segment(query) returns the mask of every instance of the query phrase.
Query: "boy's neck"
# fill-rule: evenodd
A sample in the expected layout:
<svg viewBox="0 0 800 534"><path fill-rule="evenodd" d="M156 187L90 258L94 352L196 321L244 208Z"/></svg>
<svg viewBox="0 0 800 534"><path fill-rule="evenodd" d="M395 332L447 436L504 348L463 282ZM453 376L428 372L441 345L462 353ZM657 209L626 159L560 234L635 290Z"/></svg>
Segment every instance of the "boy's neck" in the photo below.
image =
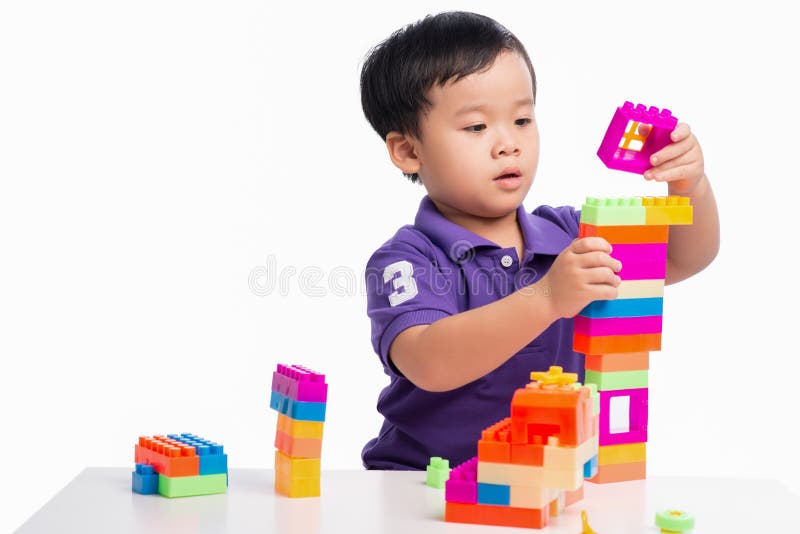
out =
<svg viewBox="0 0 800 534"><path fill-rule="evenodd" d="M505 248L512 247L516 248L520 259L522 258L521 252L523 244L523 237L517 219L517 209L505 215L495 218L487 218L465 215L435 200L431 199L441 214L450 221L476 234Z"/></svg>

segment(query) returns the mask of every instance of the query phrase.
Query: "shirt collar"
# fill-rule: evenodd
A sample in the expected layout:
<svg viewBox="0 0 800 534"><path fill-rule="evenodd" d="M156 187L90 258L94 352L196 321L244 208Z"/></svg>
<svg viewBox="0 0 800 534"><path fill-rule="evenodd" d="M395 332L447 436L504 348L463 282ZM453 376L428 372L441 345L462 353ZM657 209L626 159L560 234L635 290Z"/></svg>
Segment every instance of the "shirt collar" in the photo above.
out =
<svg viewBox="0 0 800 534"><path fill-rule="evenodd" d="M415 220L415 227L427 236L454 261L459 261L468 256L471 250L481 247L500 248L497 244L480 236L445 218L427 194L421 201ZM517 216L523 236L526 253L557 255L569 245L574 238L562 228L549 220L525 211L524 205L517 207Z"/></svg>

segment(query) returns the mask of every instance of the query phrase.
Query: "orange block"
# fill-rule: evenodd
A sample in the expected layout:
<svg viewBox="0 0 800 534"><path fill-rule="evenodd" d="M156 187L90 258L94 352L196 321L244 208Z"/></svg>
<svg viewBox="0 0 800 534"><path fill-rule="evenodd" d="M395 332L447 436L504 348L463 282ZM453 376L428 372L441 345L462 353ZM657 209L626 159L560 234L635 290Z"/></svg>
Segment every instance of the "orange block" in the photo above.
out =
<svg viewBox="0 0 800 534"><path fill-rule="evenodd" d="M511 458L510 463L519 465L544 466L544 444L528 443L515 444L511 443Z"/></svg>
<svg viewBox="0 0 800 534"><path fill-rule="evenodd" d="M445 507L445 521L463 523L541 529L546 527L549 520L549 506L541 509L521 508L495 505L446 502Z"/></svg>
<svg viewBox="0 0 800 534"><path fill-rule="evenodd" d="M577 490L569 491L565 491L565 506L569 506L583 499L584 495L584 485L582 484Z"/></svg>
<svg viewBox="0 0 800 534"><path fill-rule="evenodd" d="M591 428L592 404L588 388L573 389L569 387L544 389L538 385L530 384L524 388L519 389L514 393L511 406L511 443L535 443L534 439L538 437L545 443L550 436L557 436L560 444L566 446L576 446L588 439Z"/></svg>
<svg viewBox="0 0 800 534"><path fill-rule="evenodd" d="M603 465L599 465L597 474L589 481L600 484L611 483L635 480L641 480L646 478L646 462L635 462L631 463L613 464Z"/></svg>
<svg viewBox="0 0 800 534"><path fill-rule="evenodd" d="M647 351L656 351L661 349L661 333L630 335L604 336L591 336L575 333L573 337L573 350L586 354L629 353Z"/></svg>
<svg viewBox="0 0 800 534"><path fill-rule="evenodd" d="M622 226L598 226L584 223L580 223L579 238L593 236L602 237L612 244L632 244L655 243L668 243L669 227L666 225L644 225Z"/></svg>
<svg viewBox="0 0 800 534"><path fill-rule="evenodd" d="M585 356L585 369L601 372L632 371L649 369L649 352L635 352L631 353L590 354Z"/></svg>
<svg viewBox="0 0 800 534"><path fill-rule="evenodd" d="M510 442L511 418L505 418L482 431L480 440L477 445L479 461L485 462L504 463L510 463L511 459Z"/></svg>
<svg viewBox="0 0 800 534"><path fill-rule="evenodd" d="M278 430L275 439L275 447L285 454L293 458L320 458L321 454L322 440L314 438L298 438Z"/></svg>
<svg viewBox="0 0 800 534"><path fill-rule="evenodd" d="M199 456L197 456L193 447L164 436L154 436L150 437L140 437L139 442L135 447L135 463L141 463L152 465L156 473L169 477L195 476L200 474L199 465Z"/></svg>

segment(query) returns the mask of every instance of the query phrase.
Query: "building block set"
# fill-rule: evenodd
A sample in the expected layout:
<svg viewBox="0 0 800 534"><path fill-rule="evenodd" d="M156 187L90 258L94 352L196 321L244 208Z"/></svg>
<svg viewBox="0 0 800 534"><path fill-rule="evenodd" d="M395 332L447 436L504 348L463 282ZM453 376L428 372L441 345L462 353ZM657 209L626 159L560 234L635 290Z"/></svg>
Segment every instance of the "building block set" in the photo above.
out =
<svg viewBox="0 0 800 534"><path fill-rule="evenodd" d="M589 480L598 484L645 478L648 410L648 384L649 352L661 349L663 300L669 226L692 224L692 207L687 197L668 196L632 198L587 198L581 212L579 237L600 236L612 245L612 256L622 263L617 299L592 302L575 317L573 350L585 354L585 383L596 385L600 398L598 473ZM649 157L670 142L669 135L678 122L670 111L626 102L616 111L597 154L609 168L641 173L650 168Z"/></svg>
<svg viewBox="0 0 800 534"><path fill-rule="evenodd" d="M159 494L169 498L223 493L227 492L228 480L227 457L223 450L223 446L189 433L145 437L140 437L135 447L135 470L132 474L132 491L142 494Z"/></svg>
<svg viewBox="0 0 800 534"><path fill-rule="evenodd" d="M323 428L325 418L328 386L325 382L325 376L300 365L288 365L278 364L273 376L269 407L278 412L278 417L275 441L275 491L289 497L315 497L320 495L321 455Z"/></svg>
<svg viewBox="0 0 800 534"><path fill-rule="evenodd" d="M510 416L484 430L477 445L478 455L453 469L445 485L445 521L453 522L509 526L540 529L546 527L551 517L557 516L568 505L582 499L584 477L594 476L597 466L598 440L598 396L594 386L580 386L574 373L563 373L560 367L552 366L548 372L531 372L531 383L515 392L511 402Z"/></svg>

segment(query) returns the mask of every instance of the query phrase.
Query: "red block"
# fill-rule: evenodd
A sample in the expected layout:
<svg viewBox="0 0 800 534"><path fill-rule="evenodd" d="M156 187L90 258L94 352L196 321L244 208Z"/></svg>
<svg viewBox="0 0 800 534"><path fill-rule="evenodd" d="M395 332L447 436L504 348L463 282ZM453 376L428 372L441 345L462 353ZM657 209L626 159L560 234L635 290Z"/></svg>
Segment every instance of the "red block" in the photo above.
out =
<svg viewBox="0 0 800 534"><path fill-rule="evenodd" d="M193 447L164 436L155 436L151 437L140 437L139 442L135 447L135 463L141 463L152 465L157 473L170 477L195 476L200 474L199 463L199 456L197 456Z"/></svg>

